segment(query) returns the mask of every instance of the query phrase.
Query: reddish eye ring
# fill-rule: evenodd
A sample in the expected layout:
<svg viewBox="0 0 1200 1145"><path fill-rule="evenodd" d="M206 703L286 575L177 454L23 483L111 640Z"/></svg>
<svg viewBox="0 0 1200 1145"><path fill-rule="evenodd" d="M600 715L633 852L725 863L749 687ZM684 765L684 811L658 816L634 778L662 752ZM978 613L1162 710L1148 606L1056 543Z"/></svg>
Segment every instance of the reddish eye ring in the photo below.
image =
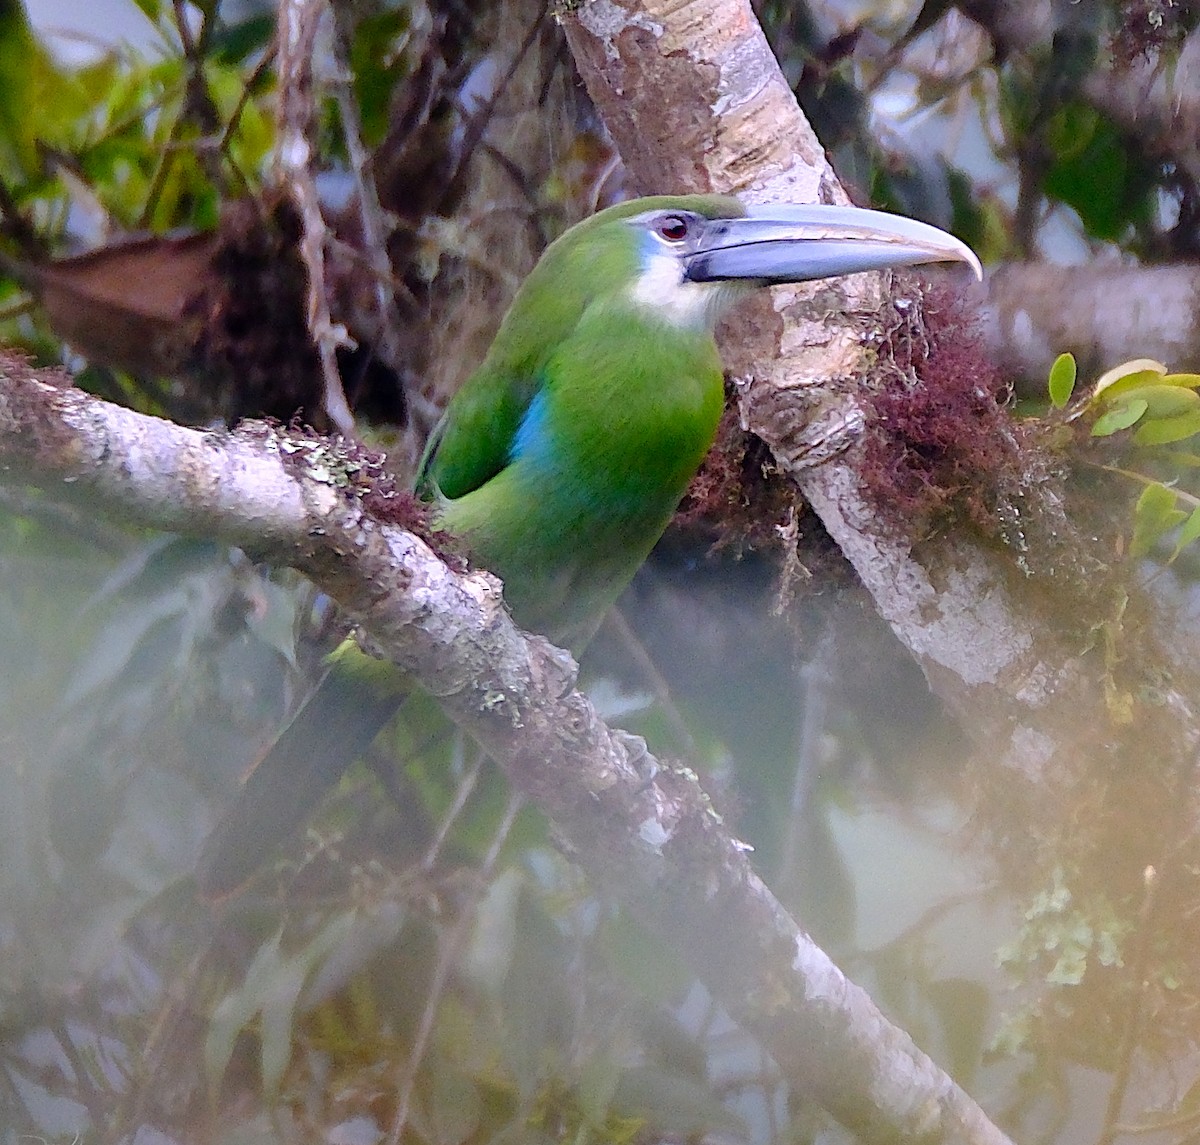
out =
<svg viewBox="0 0 1200 1145"><path fill-rule="evenodd" d="M668 215L659 220L656 228L659 235L670 242L680 242L687 238L690 230L689 222L685 217L678 215Z"/></svg>

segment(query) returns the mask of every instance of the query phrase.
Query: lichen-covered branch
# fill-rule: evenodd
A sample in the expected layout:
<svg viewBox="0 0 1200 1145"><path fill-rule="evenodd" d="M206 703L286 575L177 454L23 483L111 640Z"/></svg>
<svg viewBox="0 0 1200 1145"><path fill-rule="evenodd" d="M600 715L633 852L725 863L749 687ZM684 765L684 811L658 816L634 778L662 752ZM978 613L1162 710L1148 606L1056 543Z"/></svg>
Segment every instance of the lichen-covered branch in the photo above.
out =
<svg viewBox="0 0 1200 1145"><path fill-rule="evenodd" d="M384 520L392 504L385 476L363 451L251 425L232 433L201 432L131 412L43 379L16 360L0 358L0 474L141 524L206 536L244 547L259 557L304 570L356 617L381 650L420 681L501 766L514 786L549 814L588 875L673 946L727 1009L764 1043L788 1078L866 1140L1003 1144L1006 1140L974 1103L811 942L762 883L691 774L661 767L639 739L608 728L574 686L575 664L543 640L519 633L504 612L496 582L484 573L456 574L416 535Z"/></svg>

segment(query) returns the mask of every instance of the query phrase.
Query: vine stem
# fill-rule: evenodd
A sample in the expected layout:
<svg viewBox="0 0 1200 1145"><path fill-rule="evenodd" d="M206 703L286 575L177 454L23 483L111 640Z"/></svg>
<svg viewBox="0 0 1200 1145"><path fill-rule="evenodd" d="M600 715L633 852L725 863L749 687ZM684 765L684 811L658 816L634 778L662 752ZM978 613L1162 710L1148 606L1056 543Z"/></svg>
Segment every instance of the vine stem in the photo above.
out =
<svg viewBox="0 0 1200 1145"><path fill-rule="evenodd" d="M1102 464L1087 462L1088 465L1099 470L1128 478L1147 487L1165 483L1146 474L1109 464ZM1200 508L1200 498L1180 488L1168 486L1176 497L1184 501L1194 508Z"/></svg>

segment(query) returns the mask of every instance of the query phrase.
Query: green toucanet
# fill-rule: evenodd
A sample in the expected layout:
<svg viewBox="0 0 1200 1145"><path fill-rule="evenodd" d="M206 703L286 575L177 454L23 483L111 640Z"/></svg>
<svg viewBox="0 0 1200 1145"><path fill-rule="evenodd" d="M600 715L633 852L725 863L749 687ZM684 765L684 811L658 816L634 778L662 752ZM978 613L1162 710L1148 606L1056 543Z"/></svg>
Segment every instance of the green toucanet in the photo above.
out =
<svg viewBox="0 0 1200 1145"><path fill-rule="evenodd" d="M440 527L459 536L474 562L499 576L515 621L579 653L660 537L714 438L723 403L723 377L711 329L723 306L747 288L934 261L979 262L963 243L934 227L892 215L846 207L774 205L748 207L728 196L694 195L632 200L607 209L572 228L549 246L515 297L482 364L453 397L427 448L416 485ZM298 825L397 709L407 689L405 678L381 665L364 671L365 656L343 647L308 700L251 772L233 807L207 842L197 876L207 894L228 893L253 873L278 841Z"/></svg>

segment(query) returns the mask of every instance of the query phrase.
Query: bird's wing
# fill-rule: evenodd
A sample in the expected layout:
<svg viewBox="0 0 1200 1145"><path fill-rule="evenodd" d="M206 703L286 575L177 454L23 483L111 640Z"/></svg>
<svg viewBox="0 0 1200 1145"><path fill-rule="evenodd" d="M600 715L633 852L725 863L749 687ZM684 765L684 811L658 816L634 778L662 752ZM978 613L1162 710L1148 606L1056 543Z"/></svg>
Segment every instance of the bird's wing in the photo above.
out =
<svg viewBox="0 0 1200 1145"><path fill-rule="evenodd" d="M467 381L451 401L430 438L419 468L416 487L419 494L428 497L436 495L452 500L481 487L509 463L516 434L541 381L533 370L518 375L489 371L486 365Z"/></svg>

